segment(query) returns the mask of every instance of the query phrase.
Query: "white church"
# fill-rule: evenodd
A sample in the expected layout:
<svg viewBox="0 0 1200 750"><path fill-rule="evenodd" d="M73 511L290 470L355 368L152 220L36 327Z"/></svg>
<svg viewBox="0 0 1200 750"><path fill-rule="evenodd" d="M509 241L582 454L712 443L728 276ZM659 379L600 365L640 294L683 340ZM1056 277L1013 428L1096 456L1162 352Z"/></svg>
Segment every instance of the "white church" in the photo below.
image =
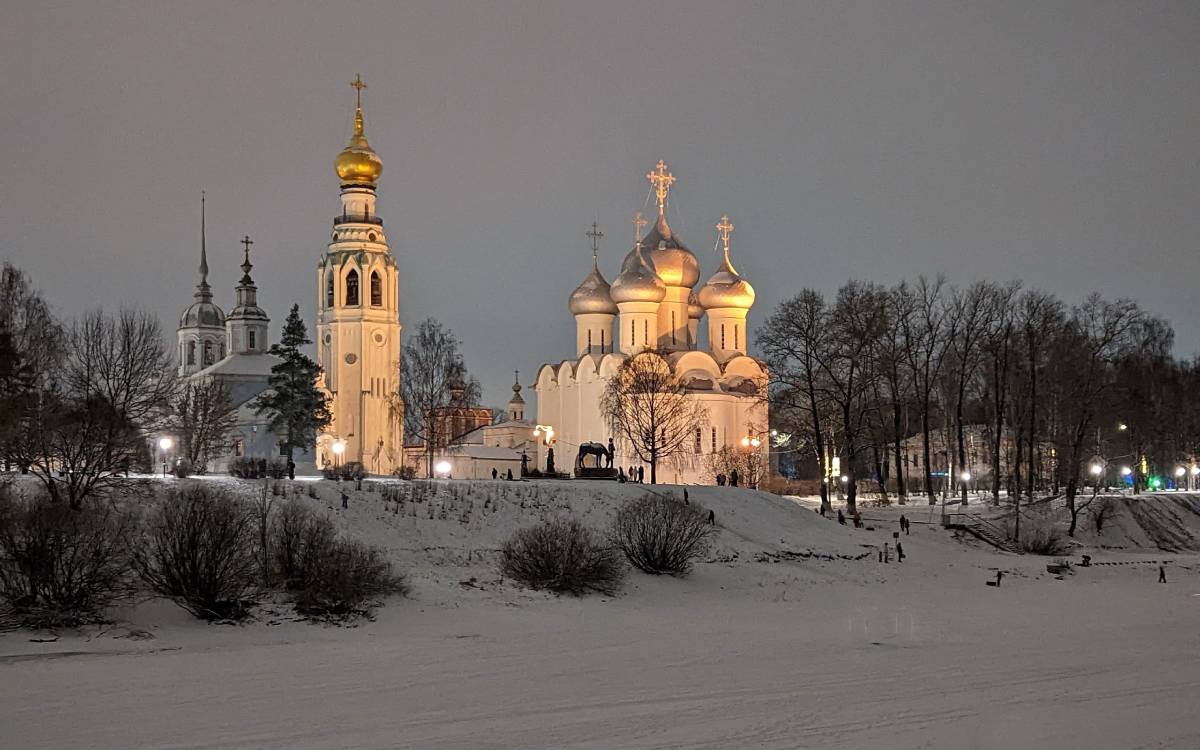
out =
<svg viewBox="0 0 1200 750"><path fill-rule="evenodd" d="M659 215L648 233L638 238L624 260L619 274L610 285L600 270L594 240L592 270L570 296L568 306L576 324L576 351L566 361L541 365L536 380L538 434L552 436L538 443L538 467L545 469L548 449L554 447L556 468L569 470L582 443L615 441L614 467L638 464L634 452L610 431L600 410L601 394L625 358L649 349L658 351L688 388L689 395L702 405L706 417L697 429L691 450L659 467L659 481L686 484L713 483L710 456L723 449L767 451L767 410L760 393L768 375L762 363L747 354L747 317L756 297L752 286L735 271L730 259L730 238L733 228L726 216L717 226L723 246L723 261L715 273L697 289L701 274L699 261L669 226L666 214L670 187L676 180L662 160L647 176L655 188ZM635 222L639 236L646 221L639 215ZM701 324L706 332L706 343L700 340Z"/></svg>

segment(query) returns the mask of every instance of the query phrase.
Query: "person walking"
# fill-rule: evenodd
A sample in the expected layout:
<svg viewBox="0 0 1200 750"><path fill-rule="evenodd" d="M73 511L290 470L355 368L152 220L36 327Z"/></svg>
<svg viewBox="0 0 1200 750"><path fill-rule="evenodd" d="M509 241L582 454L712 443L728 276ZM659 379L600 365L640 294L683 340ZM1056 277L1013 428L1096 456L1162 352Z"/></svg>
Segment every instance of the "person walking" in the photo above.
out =
<svg viewBox="0 0 1200 750"><path fill-rule="evenodd" d="M645 474L645 466L638 466L638 484L644 484Z"/></svg>
<svg viewBox="0 0 1200 750"><path fill-rule="evenodd" d="M908 535L908 520L905 515L902 514L899 520L900 529L904 534Z"/></svg>
<svg viewBox="0 0 1200 750"><path fill-rule="evenodd" d="M344 489L340 491L341 504L343 509L348 509L348 495Z"/></svg>
<svg viewBox="0 0 1200 750"><path fill-rule="evenodd" d="M843 511L839 508L837 512L837 520L840 525L846 525L846 520Z"/></svg>
<svg viewBox="0 0 1200 750"><path fill-rule="evenodd" d="M1159 572L1158 583L1166 583L1165 567L1163 565L1159 565Z"/></svg>
<svg viewBox="0 0 1200 750"><path fill-rule="evenodd" d="M731 470L729 478L729 483L731 487L737 487L739 480L739 474L736 468Z"/></svg>
<svg viewBox="0 0 1200 750"><path fill-rule="evenodd" d="M710 526L715 526L715 511L710 508L708 516L708 522Z"/></svg>
<svg viewBox="0 0 1200 750"><path fill-rule="evenodd" d="M506 477L508 481L512 481L513 479L513 473L511 468L507 469L507 473Z"/></svg>
<svg viewBox="0 0 1200 750"><path fill-rule="evenodd" d="M687 488L685 487L683 490L683 499L685 503L689 503L689 497Z"/></svg>
<svg viewBox="0 0 1200 750"><path fill-rule="evenodd" d="M295 469L296 465L293 459L289 457L287 463L287 469L289 480L295 480Z"/></svg>
<svg viewBox="0 0 1200 750"><path fill-rule="evenodd" d="M491 476L494 481L498 478L498 471L494 466L491 471Z"/></svg>
<svg viewBox="0 0 1200 750"><path fill-rule="evenodd" d="M898 562L903 562L905 558L905 555L903 551L902 543L898 541L896 543L896 553Z"/></svg>

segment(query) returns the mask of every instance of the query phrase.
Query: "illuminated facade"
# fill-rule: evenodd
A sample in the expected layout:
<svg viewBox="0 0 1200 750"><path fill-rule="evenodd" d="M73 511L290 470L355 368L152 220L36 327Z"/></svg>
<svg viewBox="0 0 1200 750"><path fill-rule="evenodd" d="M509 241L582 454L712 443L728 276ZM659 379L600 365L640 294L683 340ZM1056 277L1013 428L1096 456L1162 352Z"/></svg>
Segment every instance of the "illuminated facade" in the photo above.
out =
<svg viewBox="0 0 1200 750"><path fill-rule="evenodd" d="M743 439L754 437L765 453L767 441L757 439L768 430L766 408L760 396L767 374L760 361L747 355L747 315L754 302L754 288L734 270L730 258L730 239L733 227L726 216L716 225L725 250L720 268L699 289L700 262L668 225L666 210L670 188L676 179L661 160L647 176L658 195L658 218L643 237L645 222L638 214L634 245L622 263L620 275L610 285L599 269L597 240L601 236L593 225L593 269L569 298L569 308L576 321L576 346L572 358L541 366L537 376L537 424L553 428L556 468L570 470L581 443L616 441L615 467L638 464L633 452L611 433L600 410L601 394L625 358L647 349L657 350L689 388L689 396L702 405L706 417L698 427L692 449L659 467L659 481L679 483L712 483L711 456L723 449L744 450ZM547 445L539 444L538 466L544 469ZM699 323L706 322L707 340L701 344Z"/></svg>

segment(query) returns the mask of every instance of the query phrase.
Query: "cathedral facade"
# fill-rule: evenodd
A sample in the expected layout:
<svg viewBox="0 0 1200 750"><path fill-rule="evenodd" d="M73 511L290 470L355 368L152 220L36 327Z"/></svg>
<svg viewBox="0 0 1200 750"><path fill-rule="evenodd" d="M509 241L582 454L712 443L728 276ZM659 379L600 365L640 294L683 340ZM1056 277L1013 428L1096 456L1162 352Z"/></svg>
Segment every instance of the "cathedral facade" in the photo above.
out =
<svg viewBox="0 0 1200 750"><path fill-rule="evenodd" d="M747 355L747 317L755 298L753 287L737 273L730 260L730 238L733 228L726 217L716 226L724 246L723 260L717 271L699 288L700 262L668 225L666 213L668 193L675 180L661 160L648 176L658 197L658 218L644 237L641 233L646 222L638 216L635 244L623 260L619 274L610 285L600 270L593 236L593 269L570 296L568 306L576 325L576 346L572 358L540 367L536 381L538 434L553 436L539 442L538 466L545 467L548 449L555 448L557 468L570 468L582 443L615 441L614 466L627 467L639 463L632 449L610 430L600 408L602 393L625 359L650 349L658 353L687 388L688 396L702 406L704 418L696 428L690 449L659 466L660 481L679 483L712 483L715 454L730 450L767 451L767 409L761 396L767 373L760 361ZM700 324L706 328L706 341L700 341Z"/></svg>
<svg viewBox="0 0 1200 750"><path fill-rule="evenodd" d="M358 461L369 473L390 474L403 462L403 403L400 393L399 366L401 354L398 269L387 242L383 221L376 211L376 187L384 165L365 137L360 93L365 86L358 77L353 84L357 92L353 134L347 147L338 154L334 165L341 184L341 213L334 218L329 244L317 267L316 281L318 290L317 355L323 374L322 387L328 396L332 421L317 441L318 466Z"/></svg>

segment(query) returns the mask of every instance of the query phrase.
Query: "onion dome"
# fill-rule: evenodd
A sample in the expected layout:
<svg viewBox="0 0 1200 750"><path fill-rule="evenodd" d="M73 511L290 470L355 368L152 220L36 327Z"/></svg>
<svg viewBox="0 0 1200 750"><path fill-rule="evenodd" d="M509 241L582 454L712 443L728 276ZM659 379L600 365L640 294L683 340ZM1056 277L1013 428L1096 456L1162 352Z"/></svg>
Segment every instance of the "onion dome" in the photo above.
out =
<svg viewBox="0 0 1200 750"><path fill-rule="evenodd" d="M622 270L611 286L611 298L615 303L630 302L661 302L666 295L666 286L652 265L646 259L639 243L626 257L622 265Z"/></svg>
<svg viewBox="0 0 1200 750"><path fill-rule="evenodd" d="M598 269L598 265L594 262L594 267L587 277L572 293L569 300L569 308L572 315L576 315L593 313L600 314L616 314L618 311L610 292L611 287Z"/></svg>
<svg viewBox="0 0 1200 750"><path fill-rule="evenodd" d="M729 256L729 236L733 228L727 217L723 217L722 222L716 226L721 232L724 248L723 265L706 283L699 292L698 297L700 303L706 310L718 308L732 308L751 309L755 299L755 293L752 286L738 274L731 264Z"/></svg>
<svg viewBox="0 0 1200 750"><path fill-rule="evenodd" d="M700 304L699 299L695 291L693 291L689 294L688 303L688 315L690 319L699 319L703 317L704 311L704 307Z"/></svg>
<svg viewBox="0 0 1200 750"><path fill-rule="evenodd" d="M648 248L646 254L660 277L667 286L680 287L694 287L700 278L700 266L697 258L673 233L666 220L665 213L660 213L654 225L642 241L643 248Z"/></svg>
<svg viewBox="0 0 1200 750"><path fill-rule="evenodd" d="M340 152L335 160L335 169L343 184L362 184L374 186L380 177L383 167L381 159L372 149L364 134L364 122L361 105L361 89L367 87L358 76L352 84L357 90L357 95L354 125L354 133L347 147Z"/></svg>

